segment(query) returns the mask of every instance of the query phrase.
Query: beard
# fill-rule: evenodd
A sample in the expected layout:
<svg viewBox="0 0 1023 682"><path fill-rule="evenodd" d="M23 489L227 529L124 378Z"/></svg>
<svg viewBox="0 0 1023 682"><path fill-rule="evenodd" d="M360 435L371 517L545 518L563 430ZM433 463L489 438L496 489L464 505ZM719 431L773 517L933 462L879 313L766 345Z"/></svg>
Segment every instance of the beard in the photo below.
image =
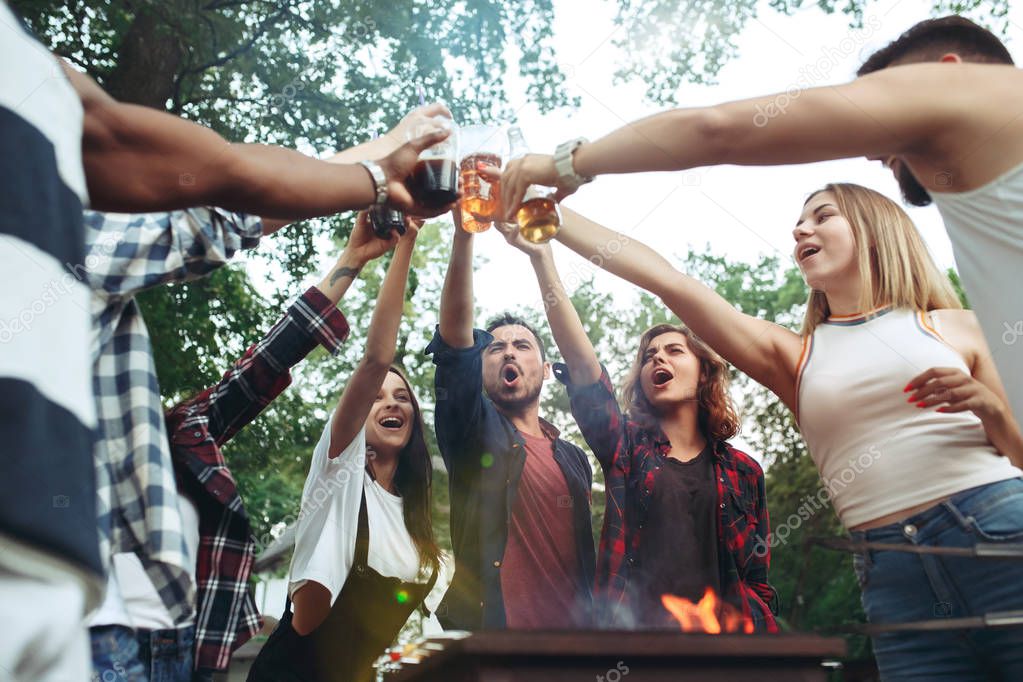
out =
<svg viewBox="0 0 1023 682"><path fill-rule="evenodd" d="M484 387L486 394L500 411L515 413L538 402L542 387L542 382L527 383L525 376L520 375L518 386L511 390L505 387L503 379L499 376L492 380L485 380Z"/></svg>
<svg viewBox="0 0 1023 682"><path fill-rule="evenodd" d="M894 173L904 200L911 205L920 207L929 206L932 202L932 198L928 192L915 177L905 163L900 161Z"/></svg>

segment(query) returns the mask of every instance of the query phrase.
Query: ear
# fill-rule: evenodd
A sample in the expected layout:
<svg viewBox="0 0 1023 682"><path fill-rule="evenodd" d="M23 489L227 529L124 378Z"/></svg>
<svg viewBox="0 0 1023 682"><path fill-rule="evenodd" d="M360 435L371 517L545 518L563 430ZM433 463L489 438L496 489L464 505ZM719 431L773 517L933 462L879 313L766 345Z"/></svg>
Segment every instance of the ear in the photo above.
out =
<svg viewBox="0 0 1023 682"><path fill-rule="evenodd" d="M944 63L962 63L963 61L959 55L955 53L945 53L939 60L939 62Z"/></svg>
<svg viewBox="0 0 1023 682"><path fill-rule="evenodd" d="M543 369L543 380L545 381L549 380L551 376L552 366L551 362L544 362Z"/></svg>

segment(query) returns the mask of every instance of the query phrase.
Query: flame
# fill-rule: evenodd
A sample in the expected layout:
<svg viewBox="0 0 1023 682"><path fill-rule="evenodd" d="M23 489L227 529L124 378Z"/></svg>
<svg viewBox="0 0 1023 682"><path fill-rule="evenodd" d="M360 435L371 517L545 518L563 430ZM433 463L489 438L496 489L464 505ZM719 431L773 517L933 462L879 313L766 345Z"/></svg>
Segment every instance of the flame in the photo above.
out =
<svg viewBox="0 0 1023 682"><path fill-rule="evenodd" d="M703 597L696 603L684 598L669 594L662 595L662 604L679 623L683 632L700 632L712 634L743 632L748 634L753 632L753 622L745 617L735 608L719 599L712 588L708 587Z"/></svg>

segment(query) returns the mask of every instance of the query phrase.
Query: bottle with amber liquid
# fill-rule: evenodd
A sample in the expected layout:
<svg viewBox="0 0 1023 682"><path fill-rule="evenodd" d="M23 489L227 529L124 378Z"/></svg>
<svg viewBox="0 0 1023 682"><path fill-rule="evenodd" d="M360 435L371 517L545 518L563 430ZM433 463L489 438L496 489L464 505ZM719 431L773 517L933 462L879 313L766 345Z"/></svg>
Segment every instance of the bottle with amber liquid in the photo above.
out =
<svg viewBox="0 0 1023 682"><path fill-rule="evenodd" d="M545 243L555 236L560 228L560 216L557 205L553 198L554 190L540 185L529 185L515 216L521 235L528 241L535 243ZM508 129L512 159L523 156L530 151L518 126Z"/></svg>

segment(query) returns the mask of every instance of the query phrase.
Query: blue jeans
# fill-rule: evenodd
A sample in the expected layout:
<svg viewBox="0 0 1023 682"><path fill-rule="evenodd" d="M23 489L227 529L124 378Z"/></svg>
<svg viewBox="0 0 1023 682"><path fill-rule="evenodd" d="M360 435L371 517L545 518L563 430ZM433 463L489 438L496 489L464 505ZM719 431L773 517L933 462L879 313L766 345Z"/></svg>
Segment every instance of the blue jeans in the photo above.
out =
<svg viewBox="0 0 1023 682"><path fill-rule="evenodd" d="M158 630L140 630L136 632L139 651L139 659L149 672L149 682L192 682L193 649L195 638L195 631L193 625L186 628Z"/></svg>
<svg viewBox="0 0 1023 682"><path fill-rule="evenodd" d="M133 630L127 626L110 625L90 628L93 668L92 682L148 682L146 670L139 658L138 644Z"/></svg>
<svg viewBox="0 0 1023 682"><path fill-rule="evenodd" d="M895 551L871 551L854 555L854 564L862 592L863 606L870 622L876 624L981 616L988 613L1023 610L1023 566L1019 561L921 555ZM886 682L909 680L954 680L958 682L997 680L1023 680L1023 626L1005 628L882 634L872 639L880 674ZM1017 478L967 490L902 522L863 532L852 532L853 540L906 545L968 547L980 542L998 543L1023 542L1023 479Z"/></svg>

